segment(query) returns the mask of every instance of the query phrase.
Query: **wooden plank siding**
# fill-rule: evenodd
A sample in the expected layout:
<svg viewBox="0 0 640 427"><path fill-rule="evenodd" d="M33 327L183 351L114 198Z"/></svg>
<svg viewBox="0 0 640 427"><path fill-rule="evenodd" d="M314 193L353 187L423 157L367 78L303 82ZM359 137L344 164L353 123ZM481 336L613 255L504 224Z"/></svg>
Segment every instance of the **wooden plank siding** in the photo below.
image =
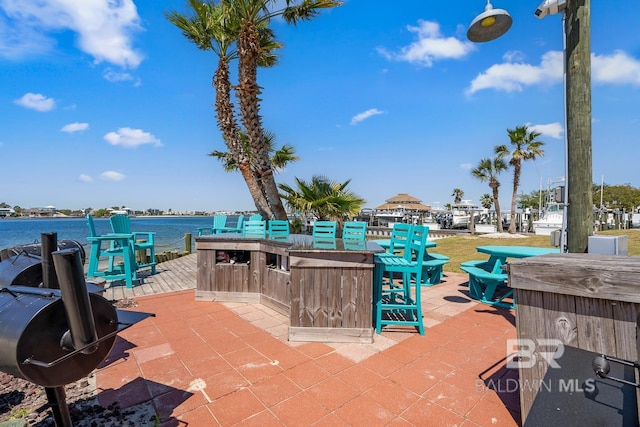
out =
<svg viewBox="0 0 640 427"><path fill-rule="evenodd" d="M515 289L517 335L519 340L531 340L537 343L534 352L536 364L532 367L520 365L519 369L521 412L524 423L548 368L543 352L553 351L540 345L539 340L549 339L558 340L566 345L631 361L638 361L637 323L640 312L640 257L581 254L552 254L513 261L508 264L509 286Z"/></svg>
<svg viewBox="0 0 640 427"><path fill-rule="evenodd" d="M289 339L293 341L346 342L373 342L372 307L373 272L374 264L372 252L292 249L289 242L278 242L265 239L219 238L196 239L198 258L198 269L196 299L206 301L260 302L290 317ZM249 263L239 263L216 262L217 251L247 251L249 258Z"/></svg>

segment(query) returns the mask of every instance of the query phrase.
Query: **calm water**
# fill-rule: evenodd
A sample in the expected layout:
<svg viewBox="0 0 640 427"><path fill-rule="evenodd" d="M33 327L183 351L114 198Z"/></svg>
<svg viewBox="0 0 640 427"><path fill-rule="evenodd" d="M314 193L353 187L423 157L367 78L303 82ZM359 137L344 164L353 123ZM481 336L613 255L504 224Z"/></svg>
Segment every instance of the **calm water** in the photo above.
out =
<svg viewBox="0 0 640 427"><path fill-rule="evenodd" d="M58 240L68 239L77 241L84 246L88 246L87 237L89 233L85 218L56 218L52 219L38 218L0 218L0 249L11 247L16 245L40 242L42 233L56 232ZM156 252L184 249L184 233L191 233L195 237L198 233L198 227L204 227L211 226L213 221L212 217L197 216L197 217L181 216L177 217L137 217L131 218L132 231L155 232L155 240ZM104 234L112 232L108 218L94 218L95 227L98 234Z"/></svg>

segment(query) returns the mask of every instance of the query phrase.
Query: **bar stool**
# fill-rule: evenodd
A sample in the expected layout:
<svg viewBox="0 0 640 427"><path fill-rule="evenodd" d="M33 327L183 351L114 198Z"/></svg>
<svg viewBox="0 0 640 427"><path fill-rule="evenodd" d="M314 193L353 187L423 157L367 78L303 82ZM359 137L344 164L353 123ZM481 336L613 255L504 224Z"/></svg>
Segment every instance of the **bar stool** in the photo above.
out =
<svg viewBox="0 0 640 427"><path fill-rule="evenodd" d="M422 317L420 289L422 270L422 265L428 233L428 228L421 225L415 225L411 227L401 256L391 253L379 254L374 255L375 265L374 282L375 290L376 326L376 333L380 334L384 325L408 325L415 326L421 335L424 335L424 327ZM397 272L402 278L401 282L394 281L393 276Z"/></svg>

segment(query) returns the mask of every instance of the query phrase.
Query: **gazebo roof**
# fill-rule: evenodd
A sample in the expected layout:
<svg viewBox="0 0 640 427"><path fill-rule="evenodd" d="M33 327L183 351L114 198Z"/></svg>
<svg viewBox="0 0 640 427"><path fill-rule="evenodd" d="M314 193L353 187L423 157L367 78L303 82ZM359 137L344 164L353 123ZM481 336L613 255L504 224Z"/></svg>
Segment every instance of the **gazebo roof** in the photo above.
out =
<svg viewBox="0 0 640 427"><path fill-rule="evenodd" d="M386 199L386 203L375 208L377 210L392 210L401 209L417 211L427 211L431 210L431 207L421 203L421 200L406 193L400 193L392 198Z"/></svg>

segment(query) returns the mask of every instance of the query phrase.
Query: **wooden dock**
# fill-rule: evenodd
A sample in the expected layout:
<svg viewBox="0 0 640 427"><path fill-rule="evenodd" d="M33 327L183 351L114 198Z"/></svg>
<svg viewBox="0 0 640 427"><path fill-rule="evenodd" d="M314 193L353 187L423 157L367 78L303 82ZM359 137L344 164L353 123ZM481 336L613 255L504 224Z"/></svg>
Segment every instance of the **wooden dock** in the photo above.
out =
<svg viewBox="0 0 640 427"><path fill-rule="evenodd" d="M131 299L142 296L148 295L192 289L196 288L197 253L193 253L176 259L160 263L156 266L156 274L150 274L150 269L144 269L138 272L139 279L134 284L133 288L126 288L124 281L105 282L101 279L99 284L105 288L104 297L109 300L116 300ZM93 277L87 280L93 282Z"/></svg>

